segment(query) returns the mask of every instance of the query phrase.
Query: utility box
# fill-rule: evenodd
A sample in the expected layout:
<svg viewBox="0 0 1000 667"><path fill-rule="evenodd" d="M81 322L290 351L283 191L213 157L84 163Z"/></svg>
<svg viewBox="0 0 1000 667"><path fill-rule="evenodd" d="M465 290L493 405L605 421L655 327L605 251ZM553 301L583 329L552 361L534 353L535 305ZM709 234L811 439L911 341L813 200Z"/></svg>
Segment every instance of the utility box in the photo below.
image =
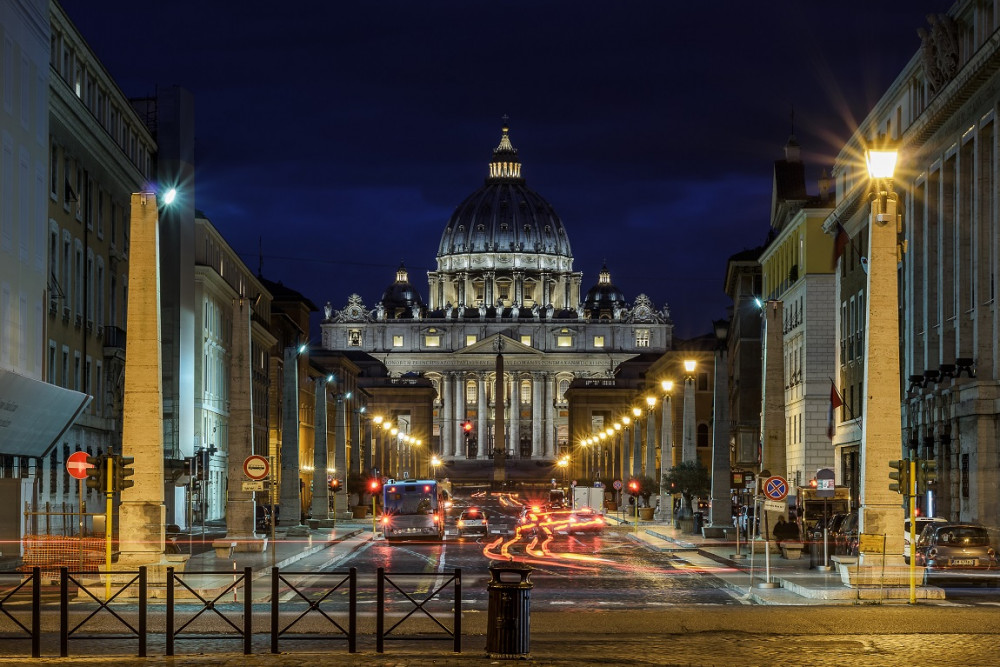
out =
<svg viewBox="0 0 1000 667"><path fill-rule="evenodd" d="M605 513L604 501L605 487L585 487L577 486L573 488L573 509L576 510L586 507L588 507L601 514Z"/></svg>

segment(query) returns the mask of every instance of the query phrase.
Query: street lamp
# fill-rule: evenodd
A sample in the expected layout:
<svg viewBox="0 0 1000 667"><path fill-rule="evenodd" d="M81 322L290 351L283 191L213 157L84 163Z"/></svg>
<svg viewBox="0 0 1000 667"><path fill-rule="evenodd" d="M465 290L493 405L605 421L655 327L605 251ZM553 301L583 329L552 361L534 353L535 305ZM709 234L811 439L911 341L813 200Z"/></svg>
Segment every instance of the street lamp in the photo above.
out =
<svg viewBox="0 0 1000 667"><path fill-rule="evenodd" d="M662 403L660 448L660 516L661 520L667 517L667 512L672 513L673 508L671 496L668 491L667 486L663 481L673 463L672 458L672 431L671 394L674 384L672 380L663 380L660 385L664 395Z"/></svg>
<svg viewBox="0 0 1000 667"><path fill-rule="evenodd" d="M901 231L901 221L897 211L897 197L891 187L898 152L883 141L881 146L867 146L866 157L873 193L869 225L869 254L867 276L867 320L864 361L864 418L862 423L859 533L885 533L884 555L862 549L859 556L859 565L868 566L900 561L903 544L902 535L904 514L897 495L888 488L887 462L900 457L902 449L901 408L899 373L899 307L897 267L901 253L898 237Z"/></svg>

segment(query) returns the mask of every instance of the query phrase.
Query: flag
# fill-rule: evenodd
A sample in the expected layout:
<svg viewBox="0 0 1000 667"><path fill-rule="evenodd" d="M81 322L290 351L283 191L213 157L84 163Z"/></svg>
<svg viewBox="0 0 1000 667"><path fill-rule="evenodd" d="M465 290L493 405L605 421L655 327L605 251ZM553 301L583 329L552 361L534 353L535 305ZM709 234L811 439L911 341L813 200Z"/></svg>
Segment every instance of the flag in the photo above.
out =
<svg viewBox="0 0 1000 667"><path fill-rule="evenodd" d="M836 269L838 261L843 255L847 246L850 242L850 237L846 230L841 223L837 222L836 225L836 235L834 241L832 264L832 269Z"/></svg>
<svg viewBox="0 0 1000 667"><path fill-rule="evenodd" d="M836 428L835 415L836 410L844 404L836 388L835 383L831 382L831 386L830 403L828 415L828 427L827 432L828 438L832 440L834 436Z"/></svg>

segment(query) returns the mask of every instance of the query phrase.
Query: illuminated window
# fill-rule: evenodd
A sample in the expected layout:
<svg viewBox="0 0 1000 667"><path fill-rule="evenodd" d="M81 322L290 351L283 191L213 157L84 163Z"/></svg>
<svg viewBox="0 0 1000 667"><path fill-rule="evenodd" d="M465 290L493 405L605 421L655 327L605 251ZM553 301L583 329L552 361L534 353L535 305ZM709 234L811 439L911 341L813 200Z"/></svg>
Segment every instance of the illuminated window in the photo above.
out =
<svg viewBox="0 0 1000 667"><path fill-rule="evenodd" d="M440 347L440 335L426 335L425 338L425 347Z"/></svg>
<svg viewBox="0 0 1000 667"><path fill-rule="evenodd" d="M356 330L349 330L348 335L348 345L352 347L360 347L362 340L362 335L360 330L354 329Z"/></svg>
<svg viewBox="0 0 1000 667"><path fill-rule="evenodd" d="M520 337L520 341L523 345L530 346L532 345L532 338L530 334L522 334Z"/></svg>
<svg viewBox="0 0 1000 667"><path fill-rule="evenodd" d="M557 335L557 347L572 347L573 343L572 335Z"/></svg>
<svg viewBox="0 0 1000 667"><path fill-rule="evenodd" d="M403 335L393 335L393 347L402 347L404 343L403 342Z"/></svg>
<svg viewBox="0 0 1000 667"><path fill-rule="evenodd" d="M561 379L558 384L558 401L561 403L565 402L565 394L569 387L570 383L568 379Z"/></svg>
<svg viewBox="0 0 1000 667"><path fill-rule="evenodd" d="M469 380L466 385L466 404L475 404L477 401L477 385L475 381Z"/></svg>
<svg viewBox="0 0 1000 667"><path fill-rule="evenodd" d="M531 402L531 382L527 380L523 380L520 385L520 403L527 404Z"/></svg>
<svg viewBox="0 0 1000 667"><path fill-rule="evenodd" d="M604 336L594 336L594 347L600 348L604 347L605 341Z"/></svg>
<svg viewBox="0 0 1000 667"><path fill-rule="evenodd" d="M477 336L473 334L468 334L470 335L466 335L466 346L472 345L476 343L477 341Z"/></svg>
<svg viewBox="0 0 1000 667"><path fill-rule="evenodd" d="M636 329L635 334L635 339L636 347L650 347L650 329Z"/></svg>

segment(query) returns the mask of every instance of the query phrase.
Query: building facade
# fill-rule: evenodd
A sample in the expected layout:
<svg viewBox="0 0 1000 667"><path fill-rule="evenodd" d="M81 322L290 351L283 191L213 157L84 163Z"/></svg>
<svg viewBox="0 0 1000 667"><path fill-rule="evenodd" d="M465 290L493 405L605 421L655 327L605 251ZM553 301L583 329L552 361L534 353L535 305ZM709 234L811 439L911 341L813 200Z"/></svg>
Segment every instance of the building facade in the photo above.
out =
<svg viewBox="0 0 1000 667"><path fill-rule="evenodd" d="M899 445L899 457L914 456L937 461L939 472L933 491L918 498L920 511L956 520L981 521L996 530L1000 525L1000 498L996 491L1000 469L1000 435L997 430L999 316L995 307L997 258L1000 253L1000 217L997 205L997 115L1000 104L1000 53L996 36L1000 21L997 3L960 0L945 14L928 16L928 24L919 31L924 42L838 155L833 173L836 183L837 205L825 226L832 235L841 223L851 238L859 258L842 260L837 286L839 346L838 375L846 396L835 441L839 451L838 478L849 475L850 455L861 444L855 422L866 417L859 411L865 336L864 264L857 260L867 254L869 186L862 155L865 144L884 136L899 143L900 155L893 184L902 214L900 258L900 390L903 397L903 440Z"/></svg>
<svg viewBox="0 0 1000 667"><path fill-rule="evenodd" d="M553 461L570 446L566 391L575 378L612 378L621 363L640 353L663 352L671 347L672 326L666 306L658 310L646 296L640 294L630 306L605 267L592 289L582 292L582 273L575 271L567 231L551 205L525 185L518 156L505 126L489 167L486 183L460 204L444 228L434 270L428 273L429 299L423 300L403 265L380 299L370 308L355 294L340 311L327 304L321 328L324 349L366 352L383 363L390 377L419 376L430 380L436 393L430 434L434 452L449 461L464 459L488 460L501 448L509 458ZM505 442L499 446L492 442L495 419L504 419ZM497 353L503 356L503 378L497 380Z"/></svg>

